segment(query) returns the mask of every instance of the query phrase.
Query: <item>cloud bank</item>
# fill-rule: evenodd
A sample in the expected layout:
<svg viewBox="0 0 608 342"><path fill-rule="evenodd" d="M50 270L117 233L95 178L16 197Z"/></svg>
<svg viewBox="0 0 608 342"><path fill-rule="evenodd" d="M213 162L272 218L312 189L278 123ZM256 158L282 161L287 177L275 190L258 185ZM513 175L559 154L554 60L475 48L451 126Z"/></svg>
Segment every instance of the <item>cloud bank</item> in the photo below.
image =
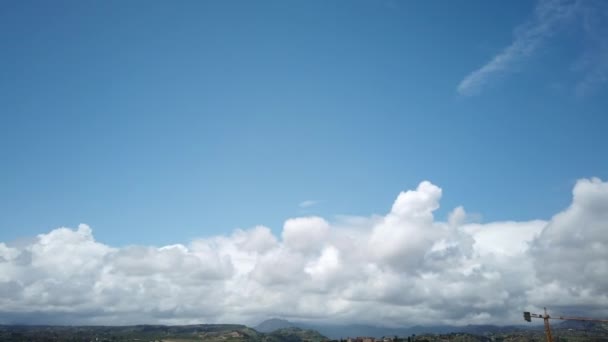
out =
<svg viewBox="0 0 608 342"><path fill-rule="evenodd" d="M608 81L608 40L605 36L608 32L608 6L605 1L585 0L540 0L537 5L531 18L526 22L515 29L513 41L485 64L468 75L457 85L457 92L461 95L467 96L479 94L487 84L505 74L516 70L526 58L532 55L549 39L568 26L576 26L581 28L581 34L579 38L585 42L585 46L579 60L574 63L574 70L582 74L581 78L574 87L575 93L580 96L588 94L601 84Z"/></svg>
<svg viewBox="0 0 608 342"><path fill-rule="evenodd" d="M454 209L447 222L436 220L433 214L440 204L442 189L425 180L416 189L399 193L389 212L382 216L343 218L331 223L320 217L300 217L287 220L280 235L276 237L268 227L258 226L226 235L194 240L189 243L159 247L145 246L112 247L96 241L91 228L83 224L76 229L58 228L20 245L0 243L0 323L128 324L143 323L183 324L188 323L231 322L254 324L272 315L303 321L353 322L383 325L521 323L521 310L537 310L546 305L555 311L584 310L586 315L606 315L608 306L608 183L595 179L581 179L575 184L571 206L546 221L468 223L466 211L461 207Z"/></svg>

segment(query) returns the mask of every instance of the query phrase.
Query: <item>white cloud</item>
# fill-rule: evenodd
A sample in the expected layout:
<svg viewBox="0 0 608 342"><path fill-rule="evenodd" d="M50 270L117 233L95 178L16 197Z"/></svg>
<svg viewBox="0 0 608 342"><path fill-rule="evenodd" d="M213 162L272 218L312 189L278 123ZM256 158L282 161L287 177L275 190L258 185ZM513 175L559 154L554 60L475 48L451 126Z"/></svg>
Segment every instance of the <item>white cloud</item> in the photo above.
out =
<svg viewBox="0 0 608 342"><path fill-rule="evenodd" d="M515 30L513 41L485 64L465 77L457 86L457 92L461 95L469 96L480 93L487 84L504 74L514 71L520 63L539 49L546 40L554 35L561 29L570 23L582 24L583 30L582 40L586 40L587 46L575 69L583 73L582 79L575 85L575 90L578 95L584 95L600 84L608 81L608 45L605 37L608 30L606 22L608 18L608 6L603 1L557 0L540 0L534 11L532 18Z"/></svg>
<svg viewBox="0 0 608 342"><path fill-rule="evenodd" d="M299 203L299 207L303 209L309 208L318 204L318 201L314 200L306 200Z"/></svg>
<svg viewBox="0 0 608 342"><path fill-rule="evenodd" d="M296 251L303 252L313 252L321 247L329 232L329 224L323 219L319 217L303 217L299 218L290 219L285 222L282 234L283 241L286 246Z"/></svg>
<svg viewBox="0 0 608 342"><path fill-rule="evenodd" d="M426 252L430 249L434 242L442 237L442 228L434 225L432 212L439 207L439 201L442 193L441 189L426 181L421 183L415 191L409 191L400 193L393 205L391 211L382 222L374 227L369 240L371 252L381 264L386 264L404 271L417 271L417 268L422 266Z"/></svg>
<svg viewBox="0 0 608 342"><path fill-rule="evenodd" d="M400 193L387 215L355 218L349 217L331 223L317 216L286 220L280 240L267 227L259 226L225 235L161 247L145 246L112 247L95 241L91 228L82 224L78 229L60 228L38 236L27 244L0 243L0 323L26 319L28 323L117 324L136 323L257 322L262 318L277 315L299 319L398 325L422 324L519 323L522 310L550 306L563 311L572 307L597 315L607 315L608 261L608 184L597 179L582 179L574 186L572 204L546 221L468 223L466 211L460 207L453 210L447 222L436 219L433 214L440 204L442 190L429 182L422 182L416 189Z"/></svg>
<svg viewBox="0 0 608 342"><path fill-rule="evenodd" d="M590 296L597 296L598 300L604 299L608 304L608 238L608 183L602 182L598 179L586 179L578 181L573 190L573 201L569 208L553 217L533 243L531 253L537 265L539 279L547 283L556 282L561 288L582 294L584 290L588 290Z"/></svg>

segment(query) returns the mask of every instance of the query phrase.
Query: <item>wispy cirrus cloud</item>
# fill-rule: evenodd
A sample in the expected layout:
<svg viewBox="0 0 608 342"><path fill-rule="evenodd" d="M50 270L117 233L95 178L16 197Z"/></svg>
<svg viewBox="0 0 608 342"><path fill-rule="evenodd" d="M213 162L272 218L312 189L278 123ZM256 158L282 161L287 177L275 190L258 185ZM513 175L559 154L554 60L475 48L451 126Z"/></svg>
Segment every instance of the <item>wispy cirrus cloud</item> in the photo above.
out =
<svg viewBox="0 0 608 342"><path fill-rule="evenodd" d="M309 208L314 206L318 204L320 202L316 200L305 200L301 202L300 202L298 206L303 209Z"/></svg>
<svg viewBox="0 0 608 342"><path fill-rule="evenodd" d="M600 1L594 2L590 1L594 6L587 6L581 9L583 32L585 33L586 45L586 50L575 66L575 70L585 74L575 87L576 96L584 96L592 92L601 84L608 81L608 2L604 1Z"/></svg>
<svg viewBox="0 0 608 342"><path fill-rule="evenodd" d="M457 86L457 92L462 95L467 96L479 94L488 83L506 73L513 71L516 66L526 58L536 52L544 41L552 36L567 22L581 14L583 5L580 1L570 0L541 0L536 7L533 16L527 22L515 29L513 42L481 67L467 75Z"/></svg>

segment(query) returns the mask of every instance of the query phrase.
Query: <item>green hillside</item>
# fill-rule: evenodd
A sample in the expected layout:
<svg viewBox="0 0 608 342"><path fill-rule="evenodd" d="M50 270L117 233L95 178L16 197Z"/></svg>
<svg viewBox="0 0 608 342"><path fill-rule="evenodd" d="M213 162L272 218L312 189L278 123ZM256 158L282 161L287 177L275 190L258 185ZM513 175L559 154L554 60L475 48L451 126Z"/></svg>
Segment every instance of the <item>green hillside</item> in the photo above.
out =
<svg viewBox="0 0 608 342"><path fill-rule="evenodd" d="M221 324L219 325L195 325L179 326L145 325L116 327L98 326L0 326L0 341L93 341L97 342L144 341L185 342L196 341L219 342L320 342L328 339L318 333L318 332L296 328L282 329L266 335L243 325L235 325Z"/></svg>

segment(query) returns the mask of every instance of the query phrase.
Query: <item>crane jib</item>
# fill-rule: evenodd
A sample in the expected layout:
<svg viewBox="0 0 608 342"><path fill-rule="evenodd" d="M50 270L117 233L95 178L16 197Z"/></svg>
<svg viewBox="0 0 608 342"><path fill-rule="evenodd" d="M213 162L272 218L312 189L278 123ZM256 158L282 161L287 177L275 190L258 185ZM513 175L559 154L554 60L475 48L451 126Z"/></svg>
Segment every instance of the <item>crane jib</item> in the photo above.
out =
<svg viewBox="0 0 608 342"><path fill-rule="evenodd" d="M608 323L608 319L599 319L584 317L568 317L562 316L552 317L547 313L547 309L544 307L544 315L529 313L531 312L523 312L524 321L531 322L531 318L539 318L544 320L545 331L547 342L553 342L553 340L549 322L549 319L568 320L582 321L586 321L601 322Z"/></svg>

